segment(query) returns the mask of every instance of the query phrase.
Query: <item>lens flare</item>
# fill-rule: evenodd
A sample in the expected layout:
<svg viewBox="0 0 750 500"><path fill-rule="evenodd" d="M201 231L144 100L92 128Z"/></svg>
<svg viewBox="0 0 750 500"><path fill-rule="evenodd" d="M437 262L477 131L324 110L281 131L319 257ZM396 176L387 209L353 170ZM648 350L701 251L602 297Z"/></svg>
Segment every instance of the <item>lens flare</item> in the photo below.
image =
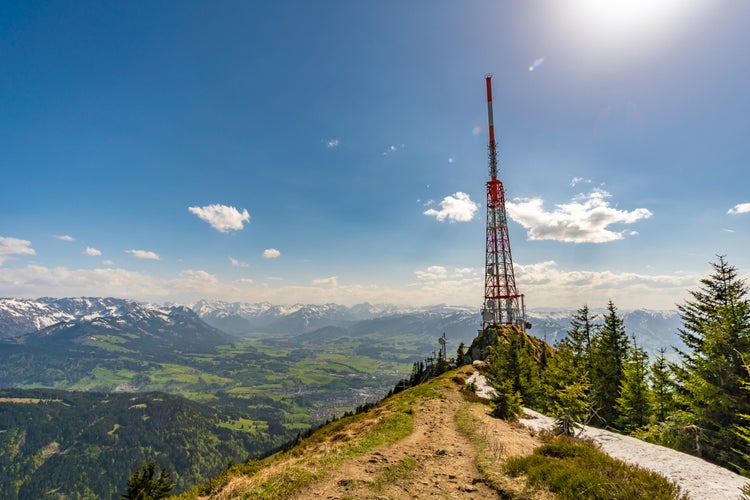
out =
<svg viewBox="0 0 750 500"><path fill-rule="evenodd" d="M542 57L535 59L528 69L529 73L534 71L544 63L545 57Z"/></svg>

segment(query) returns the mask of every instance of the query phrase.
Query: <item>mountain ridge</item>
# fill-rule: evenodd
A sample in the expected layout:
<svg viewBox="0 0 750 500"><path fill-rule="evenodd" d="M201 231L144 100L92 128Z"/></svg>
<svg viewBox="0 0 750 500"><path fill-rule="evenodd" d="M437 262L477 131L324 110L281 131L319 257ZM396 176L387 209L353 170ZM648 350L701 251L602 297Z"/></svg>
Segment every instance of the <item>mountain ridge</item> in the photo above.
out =
<svg viewBox="0 0 750 500"><path fill-rule="evenodd" d="M396 335L401 331L446 333L463 342L470 342L479 329L480 321L478 311L470 307L439 305L421 307L363 303L352 306L345 306L333 303L276 305L266 302L250 303L203 299L192 304L173 304L157 305L110 297L89 297L57 298L43 297L38 299L0 298L0 340L8 340L52 327L60 323L78 323L105 318L126 316L135 309L165 311L177 308L189 309L208 326L233 335L260 333L276 335L308 335L318 329L331 326L341 328L355 334L375 329L375 325L387 329L386 335ZM630 336L634 336L652 355L660 348L682 347L676 332L681 325L678 311L637 309L620 312ZM530 333L553 344L564 337L575 311L547 310L529 310L528 316L533 325ZM102 319L101 326L117 326L108 320ZM593 313L601 314L604 310L592 309Z"/></svg>

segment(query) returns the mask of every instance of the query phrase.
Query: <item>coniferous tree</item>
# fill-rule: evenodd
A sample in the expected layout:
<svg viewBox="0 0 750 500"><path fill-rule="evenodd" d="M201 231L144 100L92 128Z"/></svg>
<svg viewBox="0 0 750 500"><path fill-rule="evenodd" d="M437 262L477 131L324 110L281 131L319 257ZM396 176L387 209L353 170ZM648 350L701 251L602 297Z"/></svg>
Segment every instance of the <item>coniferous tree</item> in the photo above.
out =
<svg viewBox="0 0 750 500"><path fill-rule="evenodd" d="M558 432L569 435L574 433L573 423L583 424L588 421L591 411L591 342L598 328L593 322L596 318L590 311L587 305L583 305L571 319L567 335L556 347L556 352L548 362L544 370L542 380L545 397L542 402L542 409L550 413L555 417Z"/></svg>
<svg viewBox="0 0 750 500"><path fill-rule="evenodd" d="M132 473L125 489L125 493L122 497L123 500L156 500L166 498L174 487L174 483L169 474L165 469L161 469L157 476L155 461L152 460Z"/></svg>
<svg viewBox="0 0 750 500"><path fill-rule="evenodd" d="M511 381L507 380L497 380L491 383L495 390L495 394L492 398L491 403L493 409L492 414L497 417L505 420L516 421L522 412L522 397L520 391L513 389L513 385Z"/></svg>
<svg viewBox="0 0 750 500"><path fill-rule="evenodd" d="M456 352L456 365L459 366L463 365L464 363L465 352L466 348L464 342L462 341L459 345Z"/></svg>
<svg viewBox="0 0 750 500"><path fill-rule="evenodd" d="M747 470L748 462L745 457L750 449L747 442L737 442L735 431L742 423L741 414L750 414L750 400L743 388L743 383L749 379L742 357L750 354L750 304L744 282L738 278L737 271L720 256L718 263L712 263L713 271L711 275L701 280L699 290L690 291L692 299L678 306L684 326L677 332L690 351L678 351L682 363L673 367L686 410L693 416L695 425L701 430L700 454L711 460L724 465L732 465L741 470Z"/></svg>
<svg viewBox="0 0 750 500"><path fill-rule="evenodd" d="M575 433L575 424L585 424L590 411L590 403L589 399L590 385L587 372L584 365L580 363L569 338L559 343L554 354L549 360L542 376L542 382L544 397L540 408L555 418L556 431L560 434L571 435Z"/></svg>
<svg viewBox="0 0 750 500"><path fill-rule="evenodd" d="M616 407L619 414L619 426L626 431L631 431L643 427L649 422L652 406L652 395L647 381L648 371L648 356L644 349L638 346L634 336L629 358L625 362L620 390L620 395L616 400Z"/></svg>
<svg viewBox="0 0 750 500"><path fill-rule="evenodd" d="M532 352L532 348L524 333L510 327L507 331L507 338L490 347L490 354L487 361L487 366L491 381L509 381L511 392L520 394L524 405L534 406L539 398L541 388L540 379L540 370Z"/></svg>
<svg viewBox="0 0 750 500"><path fill-rule="evenodd" d="M671 370L665 356L666 348L659 348L658 355L651 366L650 379L651 384L654 416L657 422L664 422L674 407L674 383Z"/></svg>
<svg viewBox="0 0 750 500"><path fill-rule="evenodd" d="M735 433L740 440L745 446L746 450L750 445L750 414L738 414L743 423L736 427ZM746 483L742 489L742 500L750 500L750 483ZM750 463L750 451L741 451L741 453L746 463ZM750 391L750 382L746 381L743 381L742 386L746 392ZM745 368L750 376L750 366L745 361ZM743 361L747 358L743 355L742 357Z"/></svg>
<svg viewBox="0 0 750 500"><path fill-rule="evenodd" d="M570 327L567 331L567 335L572 353L575 358L577 363L581 364L587 375L590 374L592 364L591 355L591 349L592 339L595 337L599 327L593 323L597 316L591 313L587 305L583 305L570 320Z"/></svg>
<svg viewBox="0 0 750 500"><path fill-rule="evenodd" d="M620 388L624 372L624 368L628 355L629 344L623 321L617 313L617 309L611 299L608 304L607 312L604 316L604 323L592 339L591 346L591 357L592 361L591 374L592 398L593 409L595 413L595 423L602 426L615 426L619 415L617 409L617 399L620 395Z"/></svg>

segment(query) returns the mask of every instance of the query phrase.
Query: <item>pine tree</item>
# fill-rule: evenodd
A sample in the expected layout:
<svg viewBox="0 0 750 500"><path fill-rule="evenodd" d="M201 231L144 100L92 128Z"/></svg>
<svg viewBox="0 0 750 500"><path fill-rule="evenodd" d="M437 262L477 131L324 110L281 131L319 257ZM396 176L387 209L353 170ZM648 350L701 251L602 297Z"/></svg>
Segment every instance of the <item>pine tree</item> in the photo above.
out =
<svg viewBox="0 0 750 500"><path fill-rule="evenodd" d="M565 339L557 345L554 355L550 359L542 375L543 395L541 409L555 417L556 430L559 434L573 435L575 431L574 424L585 424L590 413L590 403L589 399L590 385L585 367L579 362L569 339Z"/></svg>
<svg viewBox="0 0 750 500"><path fill-rule="evenodd" d="M496 345L490 346L490 354L487 360L487 368L490 382L496 390L506 392L509 398L517 393L522 399L523 404L533 406L539 398L541 388L539 367L532 353L532 349L523 332L508 328L507 339L499 341Z"/></svg>
<svg viewBox="0 0 750 500"><path fill-rule="evenodd" d="M744 444L746 449L750 446L750 415L746 414L740 414L738 415L743 423L744 424L736 426L735 433L740 440L740 442ZM746 483L742 489L742 500L750 500L750 483ZM746 451L740 451L746 463L750 463L750 452ZM741 385L746 392L750 391L750 382L744 380ZM745 362L745 368L749 376L750 374L750 366L745 361L746 357L742 355L743 362ZM747 474L747 470L743 472Z"/></svg>
<svg viewBox="0 0 750 500"><path fill-rule="evenodd" d="M491 404L493 408L492 414L496 417L506 420L513 421L517 420L522 411L522 399L520 391L514 390L511 380L497 380L491 384L495 390L495 394L491 400Z"/></svg>
<svg viewBox="0 0 750 500"><path fill-rule="evenodd" d="M131 475L122 498L124 500L156 500L166 498L174 487L174 483L169 474L165 469L161 469L158 475L156 473L156 465L153 460L134 471Z"/></svg>
<svg viewBox="0 0 750 500"><path fill-rule="evenodd" d="M649 421L652 405L652 395L647 381L648 369L648 356L644 349L637 345L635 337L633 337L633 342L629 357L624 366L623 377L620 389L620 395L616 400L616 408L619 414L618 424L624 431L632 431L646 425Z"/></svg>
<svg viewBox="0 0 750 500"><path fill-rule="evenodd" d="M617 309L611 299L608 304L607 312L604 316L604 323L591 340L591 357L592 361L591 374L592 398L595 414L595 423L602 426L614 426L619 415L617 408L617 399L620 395L620 388L624 372L624 367L628 354L629 344L623 321L617 313Z"/></svg>
<svg viewBox="0 0 750 500"><path fill-rule="evenodd" d="M593 323L597 316L591 313L587 305L583 305L570 320L570 329L567 330L567 336L573 355L586 373L590 374L592 364L591 355L591 349L592 339L595 337L599 327Z"/></svg>
<svg viewBox="0 0 750 500"><path fill-rule="evenodd" d="M650 379L652 391L654 416L658 422L664 422L674 407L674 382L672 378L672 374L665 356L666 348L660 348L658 352L659 353L651 367Z"/></svg>
<svg viewBox="0 0 750 500"><path fill-rule="evenodd" d="M461 367L464 363L465 354L466 348L464 342L462 341L459 345L456 352L456 365Z"/></svg>
<svg viewBox="0 0 750 500"><path fill-rule="evenodd" d="M682 364L675 366L675 373L687 411L693 415L695 424L702 430L701 455L720 464L732 465L741 470L746 470L748 462L745 457L750 449L747 442L737 443L735 431L742 423L741 414L750 414L750 399L743 390L743 383L749 379L742 357L750 355L750 304L744 282L738 278L737 271L720 256L718 263L712 263L713 273L708 277L701 280L699 290L690 291L692 299L678 306L684 326L677 332L690 351L678 351Z"/></svg>

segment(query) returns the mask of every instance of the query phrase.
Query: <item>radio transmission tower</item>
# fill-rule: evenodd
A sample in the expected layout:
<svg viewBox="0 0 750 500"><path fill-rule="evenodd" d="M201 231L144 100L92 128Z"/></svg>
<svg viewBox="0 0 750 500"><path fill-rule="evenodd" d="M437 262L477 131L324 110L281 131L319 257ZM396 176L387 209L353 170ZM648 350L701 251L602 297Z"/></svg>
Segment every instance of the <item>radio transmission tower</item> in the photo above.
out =
<svg viewBox="0 0 750 500"><path fill-rule="evenodd" d="M494 131L491 76L489 73L486 77L486 85L488 108L489 136L489 168L490 180L486 183L487 196L486 245L485 274L485 292L482 310L482 328L497 324L515 325L523 331L532 326L526 322L524 299L523 294L519 294L515 281L505 206L505 198L503 184L498 178L497 153Z"/></svg>

